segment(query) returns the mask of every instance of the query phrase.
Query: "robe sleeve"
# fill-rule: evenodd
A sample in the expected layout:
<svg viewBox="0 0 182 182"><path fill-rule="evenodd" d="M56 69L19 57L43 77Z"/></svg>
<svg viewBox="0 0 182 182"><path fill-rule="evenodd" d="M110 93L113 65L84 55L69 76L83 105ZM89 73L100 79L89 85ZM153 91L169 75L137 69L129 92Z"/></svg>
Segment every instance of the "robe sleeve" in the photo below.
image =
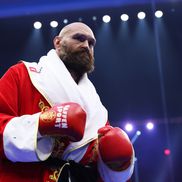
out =
<svg viewBox="0 0 182 182"><path fill-rule="evenodd" d="M103 162L101 157L99 153L98 162L98 170L101 177L104 182L127 182L129 180L133 173L134 167L135 157L134 150L133 152L132 161L129 167L126 169L122 171L114 171L112 170Z"/></svg>
<svg viewBox="0 0 182 182"><path fill-rule="evenodd" d="M53 145L53 141L50 137L44 138L46 137L41 137L38 133L38 123L39 113L32 114L28 114L20 115L20 109L22 103L20 101L23 97L20 92L21 78L18 71L18 66L13 66L8 70L0 80L0 158L5 158L11 161L16 162L29 162L36 161L45 160L50 156L52 149Z"/></svg>

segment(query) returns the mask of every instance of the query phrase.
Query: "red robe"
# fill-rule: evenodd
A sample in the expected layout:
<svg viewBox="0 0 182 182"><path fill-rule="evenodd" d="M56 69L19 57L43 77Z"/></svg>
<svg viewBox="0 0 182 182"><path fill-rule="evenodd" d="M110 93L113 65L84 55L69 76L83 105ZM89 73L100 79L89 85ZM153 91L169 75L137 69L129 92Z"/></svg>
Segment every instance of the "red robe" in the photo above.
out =
<svg viewBox="0 0 182 182"><path fill-rule="evenodd" d="M4 129L9 120L15 117L21 116L27 114L33 114L37 113L41 111L39 104L41 100L45 105L45 106L49 106L48 102L44 98L36 89L32 84L26 69L23 63L19 63L8 70L5 75L1 78L0 83L0 181L9 182L32 182L55 181L50 179L49 179L49 175L51 175L50 168L46 164L46 162L32 162L28 163L18 162L15 163L8 160L4 154L3 145L3 135ZM56 171L52 171L52 174ZM44 180L46 177L48 179Z"/></svg>
<svg viewBox="0 0 182 182"><path fill-rule="evenodd" d="M28 162L13 162L8 159L7 158L4 151L3 139L5 127L12 118L17 117L24 115L32 115L40 112L45 107L51 107L45 99L32 84L29 75L25 66L22 62L11 67L0 80L0 181L7 182L53 182L57 181L56 176L57 172L56 169L52 169L49 165L47 165L46 161ZM91 142L87 150L80 163L85 164L89 162L97 163L97 148L93 147L95 144L96 140ZM103 180L99 179L97 180L101 182Z"/></svg>

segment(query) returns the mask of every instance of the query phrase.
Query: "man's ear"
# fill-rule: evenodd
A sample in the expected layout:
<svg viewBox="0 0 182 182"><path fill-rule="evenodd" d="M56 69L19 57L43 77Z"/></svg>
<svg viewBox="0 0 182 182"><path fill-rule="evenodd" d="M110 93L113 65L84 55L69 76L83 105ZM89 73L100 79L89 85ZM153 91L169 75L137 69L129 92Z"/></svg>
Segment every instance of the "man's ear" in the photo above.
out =
<svg viewBox="0 0 182 182"><path fill-rule="evenodd" d="M60 47L61 37L57 36L56 36L53 41L55 49L60 49Z"/></svg>

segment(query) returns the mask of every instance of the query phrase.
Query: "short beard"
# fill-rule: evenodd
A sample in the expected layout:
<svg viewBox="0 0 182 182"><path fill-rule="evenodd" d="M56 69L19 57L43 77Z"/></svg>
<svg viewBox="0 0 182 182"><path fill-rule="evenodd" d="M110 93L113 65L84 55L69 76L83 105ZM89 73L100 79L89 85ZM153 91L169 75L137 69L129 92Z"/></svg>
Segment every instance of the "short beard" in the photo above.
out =
<svg viewBox="0 0 182 182"><path fill-rule="evenodd" d="M87 49L83 49L75 51L70 50L65 44L62 48L61 52L59 56L60 56L60 58L63 62L69 71L70 70L71 70L75 72L80 75L83 75L85 73L91 73L94 69L94 58L89 52Z"/></svg>

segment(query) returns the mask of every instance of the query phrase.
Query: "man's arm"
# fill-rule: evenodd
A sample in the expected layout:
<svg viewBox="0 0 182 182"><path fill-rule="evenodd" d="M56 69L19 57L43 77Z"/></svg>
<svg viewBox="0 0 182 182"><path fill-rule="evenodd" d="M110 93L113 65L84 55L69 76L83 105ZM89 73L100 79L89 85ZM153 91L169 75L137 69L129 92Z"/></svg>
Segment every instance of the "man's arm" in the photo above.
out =
<svg viewBox="0 0 182 182"><path fill-rule="evenodd" d="M38 136L38 122L39 114L30 114L32 109L32 100L36 98L29 97L30 102L27 101L25 96L29 93L29 88L28 91L26 86L22 92L22 85L27 85L26 82L28 82L29 77L26 73L25 67L23 67L23 64L19 63L19 64L12 66L4 75L0 80L0 157L5 158L11 161L20 161L24 162L31 161L39 161L36 151ZM50 148L45 152L50 153L50 150L53 143L50 138L45 141L41 140L41 144L47 142L47 148ZM30 105L29 107L25 107L25 105Z"/></svg>
<svg viewBox="0 0 182 182"><path fill-rule="evenodd" d="M17 86L17 78L12 69L10 68L0 80L0 155L1 157L5 157L3 147L3 136L4 130L8 122L14 117L18 116L18 90L16 84Z"/></svg>
<svg viewBox="0 0 182 182"><path fill-rule="evenodd" d="M10 68L5 75L1 78L0 83L0 135L1 133L0 139L1 143L0 147L1 157L5 157L12 161L17 161L26 162L43 160L47 159L50 155L53 147L53 141L52 136L66 136L70 137L70 140L79 141L83 136L86 119L86 114L81 108L78 104L68 103L70 104L62 104L53 107L48 110L41 113L30 114L30 111L20 112L21 108L27 105L31 105L31 101L34 99L35 95L29 93L29 97L30 102L25 103L24 98L20 93L20 86L22 81L18 73L15 69ZM54 117L50 118L52 113ZM28 92L27 89L23 91ZM23 104L19 101L22 100ZM27 82L30 80L26 80Z"/></svg>

